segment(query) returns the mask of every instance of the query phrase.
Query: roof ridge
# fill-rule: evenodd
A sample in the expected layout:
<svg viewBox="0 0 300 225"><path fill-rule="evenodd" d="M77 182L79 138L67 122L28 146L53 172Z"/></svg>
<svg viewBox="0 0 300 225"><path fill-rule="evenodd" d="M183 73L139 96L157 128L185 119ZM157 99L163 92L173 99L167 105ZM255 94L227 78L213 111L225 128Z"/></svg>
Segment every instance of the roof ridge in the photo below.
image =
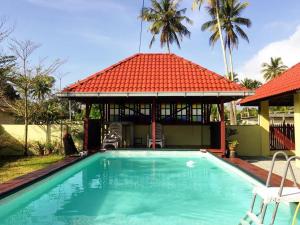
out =
<svg viewBox="0 0 300 225"><path fill-rule="evenodd" d="M92 74L89 76L70 85L63 90L68 90L72 89L76 87L82 83L87 81L93 78L101 75L102 74L107 72L124 63L140 55L141 55L141 53L137 53L124 59L110 66L109 67Z"/></svg>

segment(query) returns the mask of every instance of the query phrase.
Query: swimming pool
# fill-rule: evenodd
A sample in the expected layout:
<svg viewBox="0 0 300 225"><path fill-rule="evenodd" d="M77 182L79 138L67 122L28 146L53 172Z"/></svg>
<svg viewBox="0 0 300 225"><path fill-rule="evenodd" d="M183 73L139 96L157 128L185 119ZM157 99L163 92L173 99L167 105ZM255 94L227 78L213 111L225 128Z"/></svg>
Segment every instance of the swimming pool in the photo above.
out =
<svg viewBox="0 0 300 225"><path fill-rule="evenodd" d="M49 224L65 225L69 224L80 225L96 225L100 224L113 225L194 225L234 225L238 223L249 207L251 199L251 193L253 185L260 185L257 181L235 168L208 153L193 152L112 151L91 156L59 172L52 176L0 201L0 225L30 225L34 224L43 225ZM281 205L275 224L282 225L290 225L295 207ZM270 216L266 216L267 221Z"/></svg>

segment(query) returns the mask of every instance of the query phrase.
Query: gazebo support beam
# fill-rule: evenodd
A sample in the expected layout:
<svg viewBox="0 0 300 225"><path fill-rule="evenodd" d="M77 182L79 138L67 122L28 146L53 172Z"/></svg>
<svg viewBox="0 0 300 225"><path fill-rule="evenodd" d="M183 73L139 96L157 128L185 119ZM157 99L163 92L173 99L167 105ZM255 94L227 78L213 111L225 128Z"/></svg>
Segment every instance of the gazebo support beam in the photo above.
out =
<svg viewBox="0 0 300 225"><path fill-rule="evenodd" d="M151 131L152 135L152 149L155 150L156 148L156 101L157 100L153 99L152 106L152 132Z"/></svg>
<svg viewBox="0 0 300 225"><path fill-rule="evenodd" d="M86 103L86 108L84 120L84 143L83 147L84 151L89 151L88 146L89 135L88 133L89 117L91 109L91 104Z"/></svg>
<svg viewBox="0 0 300 225"><path fill-rule="evenodd" d="M225 118L224 107L224 103L222 102L221 101L219 109L220 119L220 148L224 156L225 156L226 147L225 132L226 134L225 125Z"/></svg>

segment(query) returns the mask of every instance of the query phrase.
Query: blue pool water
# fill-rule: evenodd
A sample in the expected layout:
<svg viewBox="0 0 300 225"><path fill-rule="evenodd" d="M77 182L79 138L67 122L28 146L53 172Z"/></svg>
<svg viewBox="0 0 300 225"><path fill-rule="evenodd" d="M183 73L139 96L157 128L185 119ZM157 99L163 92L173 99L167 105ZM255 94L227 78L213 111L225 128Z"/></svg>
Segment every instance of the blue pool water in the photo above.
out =
<svg viewBox="0 0 300 225"><path fill-rule="evenodd" d="M7 225L68 225L97 225L102 224L111 225L237 225L240 219L245 213L249 207L251 199L251 190L256 181L234 168L221 161L213 156L196 152L129 152L108 152L90 157L62 171L11 196L0 201L0 225ZM282 225L291 224L294 208L282 205L275 224Z"/></svg>

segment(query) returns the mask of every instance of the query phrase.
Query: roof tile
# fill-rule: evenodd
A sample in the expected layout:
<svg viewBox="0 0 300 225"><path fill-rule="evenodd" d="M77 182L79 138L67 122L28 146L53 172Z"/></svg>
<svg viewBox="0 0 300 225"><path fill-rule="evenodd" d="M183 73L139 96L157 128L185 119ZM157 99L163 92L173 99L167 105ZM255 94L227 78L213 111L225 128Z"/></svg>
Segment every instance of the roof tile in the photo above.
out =
<svg viewBox="0 0 300 225"><path fill-rule="evenodd" d="M224 77L174 54L136 54L108 68L94 74L64 89L63 92L154 92L187 92L216 91L248 91L236 83L230 81Z"/></svg>
<svg viewBox="0 0 300 225"><path fill-rule="evenodd" d="M243 99L240 103L241 104L251 104L252 102L256 102L263 99L274 96L286 93L300 89L300 62L284 72L279 76L273 79L267 83L263 85L255 91L255 95L250 96Z"/></svg>

